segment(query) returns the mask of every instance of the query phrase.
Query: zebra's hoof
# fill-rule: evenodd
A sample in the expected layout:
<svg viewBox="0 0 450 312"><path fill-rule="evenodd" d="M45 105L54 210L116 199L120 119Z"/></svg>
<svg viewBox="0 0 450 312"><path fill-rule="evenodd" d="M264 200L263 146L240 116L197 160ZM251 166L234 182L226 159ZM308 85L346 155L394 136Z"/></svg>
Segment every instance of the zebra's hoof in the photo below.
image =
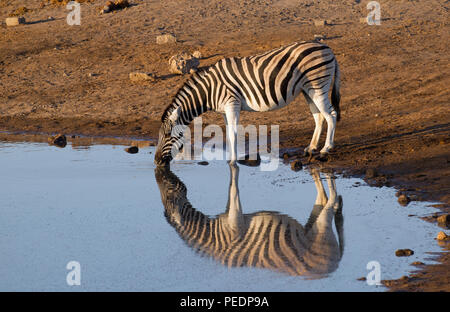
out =
<svg viewBox="0 0 450 312"><path fill-rule="evenodd" d="M327 153L321 153L316 157L316 161L317 160L321 162L325 162L328 161L329 157L329 154Z"/></svg>

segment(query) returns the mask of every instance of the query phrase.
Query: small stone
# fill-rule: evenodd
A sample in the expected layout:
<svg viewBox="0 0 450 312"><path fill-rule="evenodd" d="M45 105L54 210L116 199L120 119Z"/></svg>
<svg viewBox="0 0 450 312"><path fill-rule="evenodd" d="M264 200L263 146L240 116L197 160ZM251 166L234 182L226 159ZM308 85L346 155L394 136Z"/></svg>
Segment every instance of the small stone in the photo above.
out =
<svg viewBox="0 0 450 312"><path fill-rule="evenodd" d="M99 75L96 73L88 73L89 78L90 77L95 77Z"/></svg>
<svg viewBox="0 0 450 312"><path fill-rule="evenodd" d="M288 160L290 156L288 153L283 153L283 158L284 160Z"/></svg>
<svg viewBox="0 0 450 312"><path fill-rule="evenodd" d="M314 39L318 41L320 41L325 39L325 36L321 35L314 35Z"/></svg>
<svg viewBox="0 0 450 312"><path fill-rule="evenodd" d="M183 53L178 54L171 57L169 61L169 69L171 73L178 74L183 74L192 73L192 71L196 71L199 65L199 60L191 55L187 53L183 52Z"/></svg>
<svg viewBox="0 0 450 312"><path fill-rule="evenodd" d="M129 74L129 76L130 80L134 82L143 81L154 81L156 80L156 76L155 75L151 73L139 72L133 72Z"/></svg>
<svg viewBox="0 0 450 312"><path fill-rule="evenodd" d="M206 161L201 161L196 164L200 165L205 166L210 164Z"/></svg>
<svg viewBox="0 0 450 312"><path fill-rule="evenodd" d="M25 24L25 18L23 17L7 17L5 21L7 26L18 26L20 24Z"/></svg>
<svg viewBox="0 0 450 312"><path fill-rule="evenodd" d="M295 161L291 162L291 169L296 172L301 170L302 168L302 164L300 160L293 160Z"/></svg>
<svg viewBox="0 0 450 312"><path fill-rule="evenodd" d="M365 277L361 277L356 280L360 281L365 281L368 279Z"/></svg>
<svg viewBox="0 0 450 312"><path fill-rule="evenodd" d="M177 42L177 38L173 35L169 34L163 34L165 35L160 35L156 37L156 42L157 44L161 44L176 43Z"/></svg>
<svg viewBox="0 0 450 312"><path fill-rule="evenodd" d="M126 152L131 154L135 154L139 152L139 148L136 146L130 146L132 147L125 148L125 150Z"/></svg>
<svg viewBox="0 0 450 312"><path fill-rule="evenodd" d="M437 218L437 220L438 224L446 226L450 224L450 214L444 214L446 215L442 215Z"/></svg>
<svg viewBox="0 0 450 312"><path fill-rule="evenodd" d="M202 58L202 54L201 52L197 50L198 51L195 51L192 53L192 57L193 56L196 58L200 59Z"/></svg>
<svg viewBox="0 0 450 312"><path fill-rule="evenodd" d="M327 20L314 20L314 25L317 26L325 26L327 24L326 21Z"/></svg>
<svg viewBox="0 0 450 312"><path fill-rule="evenodd" d="M406 195L405 194L401 194L398 198L398 200L399 204L403 206L407 206L409 204L410 200L410 198Z"/></svg>
<svg viewBox="0 0 450 312"><path fill-rule="evenodd" d="M63 148L67 145L67 139L65 135L63 134L58 134L56 135L48 138L48 140L49 144L57 146Z"/></svg>
<svg viewBox="0 0 450 312"><path fill-rule="evenodd" d="M395 254L398 257L405 257L410 256L414 254L414 251L410 249L400 249L396 251Z"/></svg>
<svg viewBox="0 0 450 312"><path fill-rule="evenodd" d="M447 234L442 231L440 231L437 236L436 239L441 241L448 240L449 238L449 236Z"/></svg>
<svg viewBox="0 0 450 312"><path fill-rule="evenodd" d="M374 178L378 176L378 173L376 169L372 168L368 168L365 173L365 177L369 179L370 179Z"/></svg>
<svg viewBox="0 0 450 312"><path fill-rule="evenodd" d="M420 265L424 265L424 263L420 261L414 261L416 262L412 262L411 265L420 266Z"/></svg>

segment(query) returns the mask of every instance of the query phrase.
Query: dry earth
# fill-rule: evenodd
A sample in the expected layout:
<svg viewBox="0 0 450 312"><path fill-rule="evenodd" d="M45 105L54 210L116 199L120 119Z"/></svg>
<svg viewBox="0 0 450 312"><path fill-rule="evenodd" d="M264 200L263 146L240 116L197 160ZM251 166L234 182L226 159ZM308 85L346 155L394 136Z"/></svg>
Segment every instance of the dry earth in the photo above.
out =
<svg viewBox="0 0 450 312"><path fill-rule="evenodd" d="M380 0L382 21L380 27L360 23L360 18L367 16L366 1L256 0L219 1L215 0L167 1L132 0L129 8L100 16L99 9L107 1L91 0L81 5L81 26L69 26L66 22L67 11L64 6L49 4L41 6L39 0L1 0L0 15L2 20L19 7L25 6L27 24L14 27L0 26L0 130L26 132L81 134L87 135L155 138L162 112L187 77L169 74L167 62L171 56L182 51L202 51L201 66L209 66L224 57L251 55L295 41L314 39L314 35L325 35L325 42L334 50L342 70L342 119L338 126L336 136L337 149L328 161L319 165L353 175L363 176L367 168L377 168L378 177L368 180L371 184L396 186L416 200L441 201L440 208L448 213L450 202L449 144L450 140L449 79L449 0ZM299 148L308 145L313 129L313 122L305 101L300 98L288 107L269 113L243 113L241 123L246 124L280 124L281 146L289 149L294 159ZM450 291L449 253L438 254L442 263L424 267L407 279L387 282L392 290L425 291ZM129 73L137 70L155 73L160 78L155 82L132 83L128 77ZM155 36L172 32L178 39L177 44L157 45ZM202 117L205 122L223 124L222 117L211 112ZM319 27L314 26L314 19L332 20L332 25Z"/></svg>

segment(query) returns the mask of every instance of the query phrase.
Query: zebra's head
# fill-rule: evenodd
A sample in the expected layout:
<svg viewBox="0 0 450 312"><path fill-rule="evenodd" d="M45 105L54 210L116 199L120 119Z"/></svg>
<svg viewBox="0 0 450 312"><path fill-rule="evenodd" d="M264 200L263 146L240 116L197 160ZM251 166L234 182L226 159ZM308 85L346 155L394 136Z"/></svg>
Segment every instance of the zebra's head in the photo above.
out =
<svg viewBox="0 0 450 312"><path fill-rule="evenodd" d="M169 166L170 162L173 158L181 149L183 145L182 139L183 135L184 126L178 124L179 115L180 111L180 106L170 111L168 110L165 111L162 118L162 124L159 131L159 137L155 155L155 159L154 161L157 166Z"/></svg>

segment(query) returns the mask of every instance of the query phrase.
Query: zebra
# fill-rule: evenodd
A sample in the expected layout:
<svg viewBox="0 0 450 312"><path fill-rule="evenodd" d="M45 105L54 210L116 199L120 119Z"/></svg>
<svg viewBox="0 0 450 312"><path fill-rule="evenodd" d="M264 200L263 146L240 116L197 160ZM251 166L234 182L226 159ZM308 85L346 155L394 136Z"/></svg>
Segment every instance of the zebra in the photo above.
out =
<svg viewBox="0 0 450 312"><path fill-rule="evenodd" d="M186 244L192 248L200 255L210 257L228 267L240 267L244 266L268 269L291 275L312 278L322 278L336 270L344 251L342 206L343 206L342 196L337 196L335 183L331 174L326 177L329 189L329 198L326 194L318 171L313 169L312 174L317 191L316 201L308 221L304 227L291 217L274 211L261 211L249 214L243 214L238 188L239 166L230 162L230 180L226 212L219 215L214 218L207 216L192 206L187 198L187 188L179 178L167 167L158 167L155 171L156 180L160 191L166 219ZM333 231L333 216L338 236L338 241Z"/></svg>
<svg viewBox="0 0 450 312"><path fill-rule="evenodd" d="M186 126L196 117L207 111L215 111L223 114L227 128L227 138L230 148L230 160L235 163L237 159L237 128L241 111L261 112L270 111L284 107L294 100L301 91L305 97L315 121L315 129L310 144L304 150L304 154L311 156L316 153L324 121L327 121L327 134L325 143L320 152L321 156L327 155L334 146L334 138L336 122L340 120L340 73L337 61L332 51L327 45L315 41L311 42L302 41L290 44L258 55L240 58L236 57L224 58L213 65L192 75L177 92L171 103L162 114L157 147L155 155L155 165L169 165L174 153L182 149L182 130L175 130L179 126ZM328 95L332 84L331 103Z"/></svg>

